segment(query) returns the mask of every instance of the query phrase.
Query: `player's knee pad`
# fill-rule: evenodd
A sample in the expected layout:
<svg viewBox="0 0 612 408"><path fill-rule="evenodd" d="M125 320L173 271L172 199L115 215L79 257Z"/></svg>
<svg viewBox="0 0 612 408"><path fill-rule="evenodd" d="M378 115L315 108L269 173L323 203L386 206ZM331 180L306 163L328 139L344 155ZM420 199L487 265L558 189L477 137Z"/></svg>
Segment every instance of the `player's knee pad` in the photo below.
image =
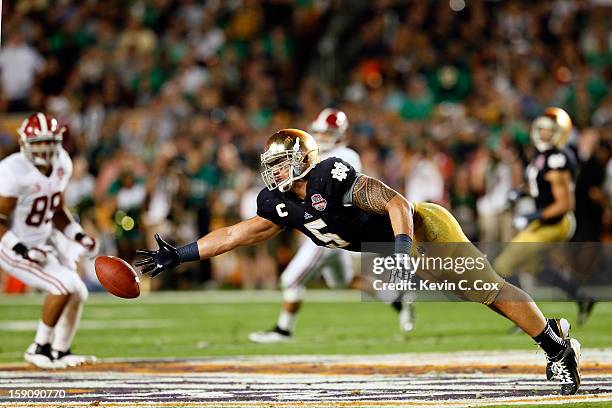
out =
<svg viewBox="0 0 612 408"><path fill-rule="evenodd" d="M283 300L286 302L290 302L290 303L302 301L304 297L306 289L302 286L293 286L295 287L287 288L283 288Z"/></svg>

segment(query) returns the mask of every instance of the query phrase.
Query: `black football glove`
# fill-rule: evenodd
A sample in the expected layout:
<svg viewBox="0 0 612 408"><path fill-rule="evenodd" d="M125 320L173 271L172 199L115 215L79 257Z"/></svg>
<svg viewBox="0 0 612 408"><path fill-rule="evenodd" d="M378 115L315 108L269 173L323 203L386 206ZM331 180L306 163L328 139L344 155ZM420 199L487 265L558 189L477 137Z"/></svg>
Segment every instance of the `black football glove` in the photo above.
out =
<svg viewBox="0 0 612 408"><path fill-rule="evenodd" d="M158 233L154 237L159 247L158 251L142 250L137 250L136 254L144 258L135 262L136 266L141 268L140 271L143 274L150 274L151 278L164 271L172 269L181 263L179 255L176 248L169 244L160 237Z"/></svg>
<svg viewBox="0 0 612 408"><path fill-rule="evenodd" d="M21 256L24 259L30 261L39 265L39 266L43 266L47 263L47 258L48 250L41 247L37 247L27 248L23 243L18 243L12 248L14 252Z"/></svg>

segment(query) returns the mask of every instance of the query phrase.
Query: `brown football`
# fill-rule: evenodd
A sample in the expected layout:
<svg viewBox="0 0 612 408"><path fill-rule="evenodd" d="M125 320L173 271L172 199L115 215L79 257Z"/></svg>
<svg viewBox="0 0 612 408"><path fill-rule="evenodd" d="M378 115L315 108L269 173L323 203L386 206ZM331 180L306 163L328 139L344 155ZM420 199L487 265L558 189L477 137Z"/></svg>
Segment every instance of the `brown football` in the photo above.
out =
<svg viewBox="0 0 612 408"><path fill-rule="evenodd" d="M120 258L112 256L98 256L95 260L95 269L98 279L102 285L109 293L122 298L137 298L140 294L139 278L137 274L130 264Z"/></svg>

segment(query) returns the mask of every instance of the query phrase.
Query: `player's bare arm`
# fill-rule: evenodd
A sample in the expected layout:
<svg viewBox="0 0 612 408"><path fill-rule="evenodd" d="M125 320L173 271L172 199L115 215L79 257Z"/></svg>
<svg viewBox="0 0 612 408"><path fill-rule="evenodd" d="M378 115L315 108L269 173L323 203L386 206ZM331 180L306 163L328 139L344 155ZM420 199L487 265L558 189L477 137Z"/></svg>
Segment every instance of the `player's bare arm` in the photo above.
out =
<svg viewBox="0 0 612 408"><path fill-rule="evenodd" d="M82 245L89 253L89 257L93 257L97 252L96 240L92 237L86 234L80 224L76 221L65 203L64 197L62 193L61 198L61 202L59 208L54 213L52 221L56 229L63 232L67 237L76 241Z"/></svg>
<svg viewBox="0 0 612 408"><path fill-rule="evenodd" d="M228 252L240 246L253 245L268 240L280 231L281 227L262 217L257 216L230 226L217 229L201 238L196 242L177 248L164 241L159 235L154 235L160 249L156 251L142 250L136 252L143 257L134 264L140 267L142 273L150 273L152 277L166 270L171 269L184 262L206 259Z"/></svg>
<svg viewBox="0 0 612 408"><path fill-rule="evenodd" d="M217 229L208 234L197 241L199 255L200 259L207 259L232 250L240 246L244 246L253 245L267 240L271 238L279 232L281 228L272 222L262 217L256 216L249 219L227 227Z"/></svg>
<svg viewBox="0 0 612 408"><path fill-rule="evenodd" d="M573 210L575 206L575 201L573 191L573 185L571 173L569 171L561 170L553 170L548 172L545 176L546 180L550 182L553 196L555 201L541 211L541 215L544 219L562 216L568 212Z"/></svg>
<svg viewBox="0 0 612 408"><path fill-rule="evenodd" d="M352 203L358 207L366 211L378 214L388 214L394 233L396 237L406 235L411 241L414 237L413 228L413 207L403 196L380 181L371 177L362 174L355 182L353 188Z"/></svg>
<svg viewBox="0 0 612 408"><path fill-rule="evenodd" d="M72 223L75 222L74 218L65 204L63 194L61 197L61 202L58 210L54 213L53 220L54 227L60 231L64 231L65 228Z"/></svg>

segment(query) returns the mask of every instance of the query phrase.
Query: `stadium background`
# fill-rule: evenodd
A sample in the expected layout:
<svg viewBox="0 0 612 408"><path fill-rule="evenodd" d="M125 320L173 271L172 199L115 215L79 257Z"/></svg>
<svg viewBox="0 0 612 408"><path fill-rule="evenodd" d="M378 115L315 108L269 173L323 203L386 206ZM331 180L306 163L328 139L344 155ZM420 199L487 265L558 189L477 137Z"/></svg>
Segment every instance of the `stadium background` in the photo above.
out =
<svg viewBox="0 0 612 408"><path fill-rule="evenodd" d="M53 113L68 129L65 145L76 164L67 199L88 229L102 240L102 253L115 253L131 261L135 248L149 245L154 231L181 243L191 241L212 229L252 215L255 209L254 194L263 186L259 177L259 155L268 136L282 127L305 128L322 107L338 106L350 117L349 144L361 154L365 173L378 177L414 201L435 201L451 209L471 239L485 241L507 241L512 235L511 212L506 199L508 192L522 182L524 166L534 152L528 140L529 123L549 105L567 109L576 126L571 142L579 152L582 168L577 187L578 240L601 241L610 230L609 198L612 191L610 148L612 137L612 96L610 89L612 58L611 9L607 1L469 1L444 1L220 0L82 1L4 1L0 66L0 109L3 113L0 157L17 149L15 130L26 113L37 110ZM291 255L293 236L285 236L262 248L226 256L209 265L190 266L155 283L166 288L191 288L215 286L275 287L276 276ZM252 260L258 274L244 272Z"/></svg>

